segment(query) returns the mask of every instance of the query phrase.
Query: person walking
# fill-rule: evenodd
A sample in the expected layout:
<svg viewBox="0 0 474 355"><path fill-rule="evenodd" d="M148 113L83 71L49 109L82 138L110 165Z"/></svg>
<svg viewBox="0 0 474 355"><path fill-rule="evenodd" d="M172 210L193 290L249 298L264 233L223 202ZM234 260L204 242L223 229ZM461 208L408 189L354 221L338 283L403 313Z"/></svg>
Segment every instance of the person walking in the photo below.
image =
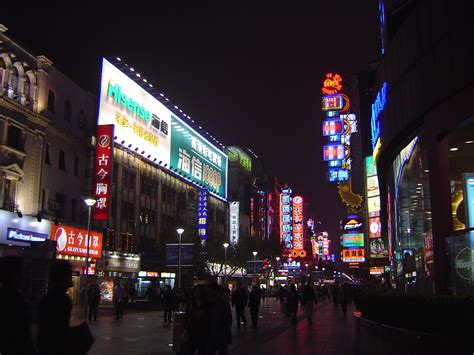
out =
<svg viewBox="0 0 474 355"><path fill-rule="evenodd" d="M296 289L296 287L294 283L290 284L290 289L287 298L288 309L291 319L291 324L295 325L297 322L297 316L298 304L302 302L301 298L299 294Z"/></svg>
<svg viewBox="0 0 474 355"><path fill-rule="evenodd" d="M248 297L247 292L244 285L240 282L238 282L237 287L232 296L232 306L235 307L236 317L236 328L240 328L241 324L241 320L242 320L245 328L246 324L245 309L248 303Z"/></svg>
<svg viewBox="0 0 474 355"><path fill-rule="evenodd" d="M120 280L117 283L113 292L113 302L115 310L115 314L116 314L115 320L118 320L123 318L123 304L125 301L127 297L127 292Z"/></svg>
<svg viewBox="0 0 474 355"><path fill-rule="evenodd" d="M187 309L186 313L187 315L186 325L183 337L183 341L185 342L185 355L194 355L197 349L197 355L206 355L207 345L209 334L210 321L209 306L206 293L206 289L204 285L195 285L192 291L192 295L190 300L186 307Z"/></svg>
<svg viewBox="0 0 474 355"><path fill-rule="evenodd" d="M342 308L343 316L346 317L348 304L348 296L347 283L345 283L339 288L339 292L338 297Z"/></svg>
<svg viewBox="0 0 474 355"><path fill-rule="evenodd" d="M67 294L67 289L72 286L72 269L70 263L64 260L56 260L50 265L48 284L48 290L46 294L40 301L38 315L38 346L39 354L66 354L71 350L68 340L70 319L72 308L72 304L71 300Z"/></svg>
<svg viewBox="0 0 474 355"><path fill-rule="evenodd" d="M210 308L209 307L210 320L209 335L207 345L207 354L210 355L228 355L228 346L231 341L231 330L232 320L231 309L229 305L225 300L224 290L220 286L214 283L207 286L208 297Z"/></svg>
<svg viewBox="0 0 474 355"><path fill-rule="evenodd" d="M175 308L175 302L176 304L175 296L174 292L169 285L165 285L165 289L163 293L163 297L164 317L164 323L172 323L171 316L172 316L172 312Z"/></svg>
<svg viewBox="0 0 474 355"><path fill-rule="evenodd" d="M314 305L316 302L315 292L314 289L309 281L308 281L304 287L303 290L302 296L307 318L309 325L312 325L313 321L313 313Z"/></svg>
<svg viewBox="0 0 474 355"><path fill-rule="evenodd" d="M261 298L263 302L265 302L266 296L266 290L263 286L260 290Z"/></svg>
<svg viewBox="0 0 474 355"><path fill-rule="evenodd" d="M338 301L339 286L335 284L331 286L331 291L333 299L333 305L335 309L338 308L339 300Z"/></svg>
<svg viewBox="0 0 474 355"><path fill-rule="evenodd" d="M261 297L260 292L258 286L254 285L249 295L248 307L250 308L251 318L252 322L252 326L253 328L257 328L258 322L258 313L261 301Z"/></svg>
<svg viewBox="0 0 474 355"><path fill-rule="evenodd" d="M92 322L92 317L96 322L97 320L98 306L99 306L100 298L100 289L97 284L96 282L88 281L88 308L89 306L88 313L88 320Z"/></svg>

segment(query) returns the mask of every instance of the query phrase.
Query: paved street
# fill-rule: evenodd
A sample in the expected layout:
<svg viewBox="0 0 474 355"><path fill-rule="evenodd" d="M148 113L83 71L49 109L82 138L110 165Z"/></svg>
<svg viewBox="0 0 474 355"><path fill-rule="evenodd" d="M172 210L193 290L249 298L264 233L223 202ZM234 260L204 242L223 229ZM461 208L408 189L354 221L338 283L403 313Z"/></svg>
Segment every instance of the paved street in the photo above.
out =
<svg viewBox="0 0 474 355"><path fill-rule="evenodd" d="M331 301L320 302L315 309L313 326L309 327L303 315L303 309L300 308L299 320L296 326L291 326L289 318L283 317L279 311L279 303L272 298L266 300L261 309L258 329L252 329L249 324L244 328L237 329L233 323L233 343L230 347L229 354L320 354L324 355L339 354L352 354L354 323L351 308L349 309L347 319L343 318L340 309L335 313ZM100 309L99 321L90 325L96 340L90 354L128 354L132 353L147 354L173 354L170 346L172 337L171 326L163 323L162 312L155 311L141 312L131 311L126 313L123 320L115 321L111 309ZM72 325L80 323L79 312L74 312ZM249 323L251 316L247 314Z"/></svg>

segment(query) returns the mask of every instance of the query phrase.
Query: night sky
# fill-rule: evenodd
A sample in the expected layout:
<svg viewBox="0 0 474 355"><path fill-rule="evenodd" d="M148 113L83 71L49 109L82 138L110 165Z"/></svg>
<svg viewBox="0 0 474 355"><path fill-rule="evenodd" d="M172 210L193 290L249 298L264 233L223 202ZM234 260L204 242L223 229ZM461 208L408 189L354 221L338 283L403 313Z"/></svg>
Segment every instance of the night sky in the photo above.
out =
<svg viewBox="0 0 474 355"><path fill-rule="evenodd" d="M322 163L321 110L321 83L326 72L336 72L347 76L367 69L368 62L376 60L379 53L377 0L345 0L329 2L316 1L318 7L274 7L214 7L198 1L191 6L163 5L147 8L135 1L122 8L115 2L100 5L83 3L80 8L63 8L42 4L26 11L20 11L16 8L3 13L1 22L9 28L7 34L34 54L43 54L52 60L56 67L87 90L98 93L100 77L100 60L102 56L118 55L131 65L183 110L225 145L238 145L252 149L262 160L266 169L291 186L295 192L302 194L310 204L310 216L320 221L334 239L338 238L338 222L346 211L337 193L336 185L325 182L326 163Z"/></svg>

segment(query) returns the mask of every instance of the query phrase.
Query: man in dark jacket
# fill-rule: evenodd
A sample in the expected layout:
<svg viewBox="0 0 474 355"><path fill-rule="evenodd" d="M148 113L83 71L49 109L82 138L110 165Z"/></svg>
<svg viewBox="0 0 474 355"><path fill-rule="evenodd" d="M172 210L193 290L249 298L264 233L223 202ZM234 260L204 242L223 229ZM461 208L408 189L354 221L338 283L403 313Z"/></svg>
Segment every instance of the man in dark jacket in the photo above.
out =
<svg viewBox="0 0 474 355"><path fill-rule="evenodd" d="M248 296L244 286L239 282L237 285L237 288L234 292L232 296L232 306L234 306L235 307L237 328L240 328L241 323L240 320L242 319L244 326L246 326L245 309L247 305L248 301Z"/></svg>
<svg viewBox="0 0 474 355"><path fill-rule="evenodd" d="M220 286L214 283L207 286L208 299L210 307L210 323L209 336L207 350L207 354L212 355L216 354L221 355L228 355L228 346L231 340L231 329L232 319L231 310L228 302L224 300L225 297L224 292Z"/></svg>
<svg viewBox="0 0 474 355"><path fill-rule="evenodd" d="M164 323L172 323L171 317L172 311L175 307L175 296L174 292L169 285L165 285L165 290L163 293L164 318Z"/></svg>
<svg viewBox="0 0 474 355"><path fill-rule="evenodd" d="M92 316L95 322L96 320L97 322L97 316L98 308L100 300L100 289L97 284L98 283L94 282L88 281L89 285L88 286L88 308L89 306L88 319L90 321L92 321Z"/></svg>
<svg viewBox="0 0 474 355"><path fill-rule="evenodd" d="M249 300L248 305L250 309L251 316L252 322L252 327L255 328L257 327L258 319L258 311L260 306L261 300L261 296L260 291L256 285L252 286L252 290L249 295Z"/></svg>

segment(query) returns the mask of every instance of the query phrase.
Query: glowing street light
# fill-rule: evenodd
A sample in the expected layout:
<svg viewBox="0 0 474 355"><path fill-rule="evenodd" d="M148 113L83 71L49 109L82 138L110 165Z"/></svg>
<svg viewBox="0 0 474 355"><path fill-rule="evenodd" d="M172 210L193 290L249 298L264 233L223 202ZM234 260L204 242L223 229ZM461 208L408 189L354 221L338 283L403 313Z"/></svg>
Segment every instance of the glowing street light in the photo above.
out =
<svg viewBox="0 0 474 355"><path fill-rule="evenodd" d="M85 299L84 306L85 317L87 320L88 304L88 285L89 265L90 243L91 218L91 211L93 207L97 201L97 199L92 197L83 197L83 201L88 207L88 223L87 227L86 246L86 252L85 275Z"/></svg>
<svg viewBox="0 0 474 355"><path fill-rule="evenodd" d="M178 289L181 289L181 237L184 231L184 229L182 228L177 228L176 230L179 236L178 253Z"/></svg>
<svg viewBox="0 0 474 355"><path fill-rule="evenodd" d="M229 247L229 243L223 243L224 251L224 279L225 287L227 287L227 272L226 268L227 254L227 248Z"/></svg>

